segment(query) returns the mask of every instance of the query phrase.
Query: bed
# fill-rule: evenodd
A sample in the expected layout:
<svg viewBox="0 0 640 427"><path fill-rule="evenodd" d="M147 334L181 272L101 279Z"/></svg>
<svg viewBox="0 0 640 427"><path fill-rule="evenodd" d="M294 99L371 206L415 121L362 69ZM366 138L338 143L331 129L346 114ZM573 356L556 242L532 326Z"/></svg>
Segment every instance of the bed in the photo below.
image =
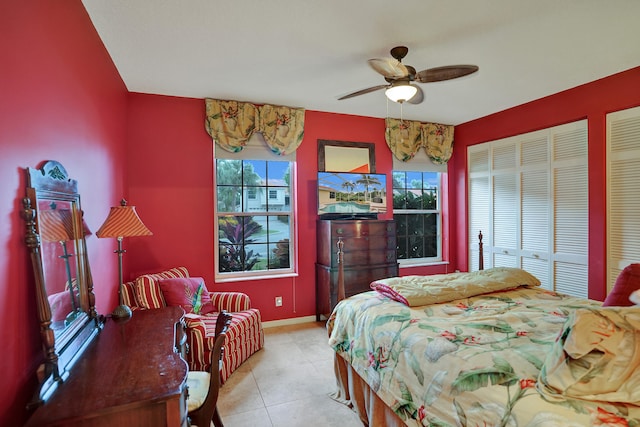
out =
<svg viewBox="0 0 640 427"><path fill-rule="evenodd" d="M469 273L384 279L371 284L374 289L339 302L328 321L329 344L335 351L335 369L338 389L333 397L353 408L365 425L376 426L590 426L640 426L640 307L602 307L600 302L571 297L542 289L535 277L520 269L498 268Z"/></svg>

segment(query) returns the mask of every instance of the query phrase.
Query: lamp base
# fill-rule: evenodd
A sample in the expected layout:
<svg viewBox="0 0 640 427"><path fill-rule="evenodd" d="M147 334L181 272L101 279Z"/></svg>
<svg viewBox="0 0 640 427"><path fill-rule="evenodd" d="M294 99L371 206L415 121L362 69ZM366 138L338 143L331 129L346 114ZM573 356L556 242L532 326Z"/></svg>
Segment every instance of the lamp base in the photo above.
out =
<svg viewBox="0 0 640 427"><path fill-rule="evenodd" d="M132 311L128 306L124 305L120 305L115 308L111 314L111 317L116 321L124 321L130 319L132 316Z"/></svg>

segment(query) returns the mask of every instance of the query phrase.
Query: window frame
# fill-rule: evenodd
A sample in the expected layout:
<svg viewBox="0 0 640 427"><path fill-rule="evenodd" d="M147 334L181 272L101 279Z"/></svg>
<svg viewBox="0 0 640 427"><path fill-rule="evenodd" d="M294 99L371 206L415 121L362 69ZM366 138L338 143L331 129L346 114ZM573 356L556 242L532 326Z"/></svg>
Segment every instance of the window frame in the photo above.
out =
<svg viewBox="0 0 640 427"><path fill-rule="evenodd" d="M296 163L294 159L254 158L242 158L233 159L229 158L213 158L213 193L214 213L213 217L214 239L213 255L214 259L214 276L216 282L245 281L258 280L266 278L285 277L296 275L297 267L297 244L295 221L297 215L296 200ZM220 239L219 220L224 217L257 217L272 217L287 216L289 229L289 267L260 270L249 270L226 272L220 272ZM219 161L234 160L245 162L258 161L289 163L289 198L290 206L288 211L260 211L252 210L247 207L242 211L234 212L219 212L218 207L218 193L217 174ZM249 189L255 189L259 193L258 187L263 188L265 192L265 201L269 200L269 190L275 187L269 185L268 180L262 185L246 185L243 181L239 186L241 196L246 190L248 198ZM266 256L268 265L271 245L276 243L267 240L268 252ZM283 186L275 186L279 188L287 188Z"/></svg>
<svg viewBox="0 0 640 427"><path fill-rule="evenodd" d="M436 247L437 255L433 257L407 258L397 258L400 267L413 267L436 264L443 262L443 204L443 183L444 173L439 171L411 170L412 169L398 170L394 169L392 172L392 212L395 220L395 215L419 215L436 214ZM393 193L397 188L393 186L395 182L394 177L394 173L401 173L405 174L414 173L420 173L424 183L424 174L432 173L437 174L438 182L436 190L436 209L396 209L393 205ZM405 191L411 189L410 187L402 187ZM399 250L399 237L396 245ZM396 220L396 229L398 229L398 224ZM423 244L425 239L423 236Z"/></svg>

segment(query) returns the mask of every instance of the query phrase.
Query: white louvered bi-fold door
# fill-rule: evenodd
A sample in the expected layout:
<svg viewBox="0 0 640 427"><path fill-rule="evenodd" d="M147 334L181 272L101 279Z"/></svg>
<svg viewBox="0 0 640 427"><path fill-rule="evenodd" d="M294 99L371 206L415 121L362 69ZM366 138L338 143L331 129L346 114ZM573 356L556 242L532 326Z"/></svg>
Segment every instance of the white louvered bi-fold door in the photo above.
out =
<svg viewBox="0 0 640 427"><path fill-rule="evenodd" d="M481 231L487 238L490 234L489 226L490 216L489 214L491 203L489 179L489 147L486 143L480 146L470 147L468 156L469 184L469 198L468 202L469 218L469 270L474 271L478 270L479 262L479 251L478 238ZM488 264L487 253L485 250L485 255L483 260L486 266Z"/></svg>
<svg viewBox="0 0 640 427"><path fill-rule="evenodd" d="M469 240L470 270L477 270L477 234L480 229L484 232L485 267L512 266L523 268L540 279L544 288L586 297L588 292L587 269L588 227L587 126L586 121L573 123L474 146L468 148L469 182Z"/></svg>
<svg viewBox="0 0 640 427"><path fill-rule="evenodd" d="M607 221L608 240L607 281L607 292L611 290L619 274L628 264L640 262L640 199L639 195L640 183L640 107L607 114L607 156L608 160L607 175L607 190L608 198Z"/></svg>
<svg viewBox="0 0 640 427"><path fill-rule="evenodd" d="M518 233L519 211L518 207L520 195L518 190L517 159L517 146L515 141L507 140L493 145L491 173L492 177L492 199L493 203L492 210L492 238L488 247L492 257L492 267L518 267Z"/></svg>
<svg viewBox="0 0 640 427"><path fill-rule="evenodd" d="M540 279L544 288L553 289L550 267L550 232L551 210L550 206L549 151L549 141L548 132L544 131L530 134L523 138L520 148L520 161L521 197L520 201L521 219L521 267Z"/></svg>
<svg viewBox="0 0 640 427"><path fill-rule="evenodd" d="M553 212L553 278L556 291L584 298L588 298L588 248L589 236L588 221L589 217L588 204L588 141L586 120L560 127L551 135L552 158Z"/></svg>

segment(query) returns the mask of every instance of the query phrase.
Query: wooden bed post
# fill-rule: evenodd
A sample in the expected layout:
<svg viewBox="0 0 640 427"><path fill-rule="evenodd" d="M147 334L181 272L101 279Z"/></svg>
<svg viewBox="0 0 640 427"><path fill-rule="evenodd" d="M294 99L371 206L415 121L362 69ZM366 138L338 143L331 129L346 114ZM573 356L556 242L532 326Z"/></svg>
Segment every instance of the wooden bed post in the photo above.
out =
<svg viewBox="0 0 640 427"><path fill-rule="evenodd" d="M479 270L483 270L484 269L484 265L483 246L483 241L482 243L483 236L481 231L480 229L478 237L479 241Z"/></svg>
<svg viewBox="0 0 640 427"><path fill-rule="evenodd" d="M343 250L344 242L340 236L336 244L338 249L337 253L338 273L338 279L337 300L338 302L346 298L345 294L344 273Z"/></svg>

